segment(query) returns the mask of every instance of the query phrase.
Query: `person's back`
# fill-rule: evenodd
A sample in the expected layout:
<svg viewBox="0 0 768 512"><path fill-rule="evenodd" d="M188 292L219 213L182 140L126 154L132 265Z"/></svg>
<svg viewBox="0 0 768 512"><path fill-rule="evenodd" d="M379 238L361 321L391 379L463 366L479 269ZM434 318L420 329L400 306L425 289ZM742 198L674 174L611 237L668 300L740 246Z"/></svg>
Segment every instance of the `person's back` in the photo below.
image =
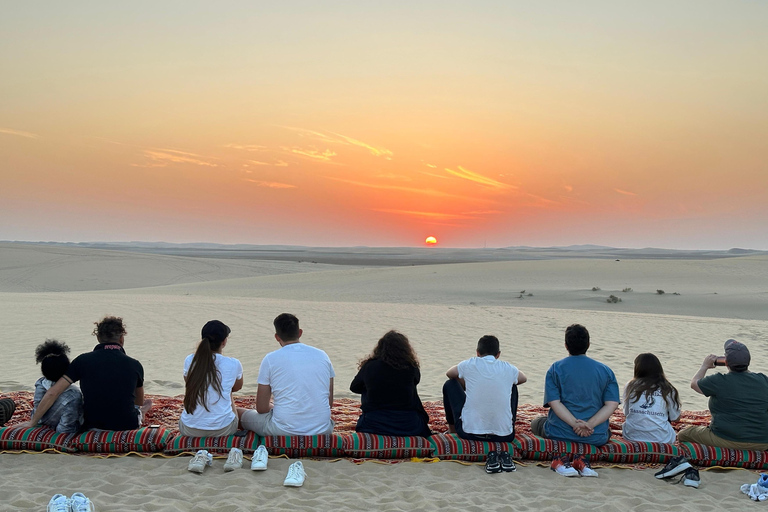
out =
<svg viewBox="0 0 768 512"><path fill-rule="evenodd" d="M491 434L501 436L506 436L513 432L513 415L509 405L513 386L518 383L519 370L508 362L498 359L493 356L488 355L481 357L473 357L458 364L458 376L465 381L466 402L462 411L462 425L465 432L476 434Z"/></svg>
<svg viewBox="0 0 768 512"><path fill-rule="evenodd" d="M466 439L498 441L509 441L513 440L518 397L516 385L527 382L526 376L510 363L499 359L501 354L498 337L487 335L480 338L477 345L476 356L461 362L447 371L446 375L449 379L443 386L444 407L449 430Z"/></svg>
<svg viewBox="0 0 768 512"><path fill-rule="evenodd" d="M245 410L240 417L243 428L263 436L280 435L310 435L331 434L334 425L331 419L331 406L333 399L333 382L335 375L330 359L324 351L304 344L299 341L303 331L299 327L298 318L291 314L284 313L275 318L275 338L282 348L266 355L262 361L257 381L256 410Z"/></svg>
<svg viewBox="0 0 768 512"><path fill-rule="evenodd" d="M361 413L356 426L356 431L384 435L413 436L430 436L429 419L417 392L417 386L420 381L420 372L418 359L407 337L403 334L393 330L386 333L378 342L372 353L360 363L358 372L350 385L350 391L361 394Z"/></svg>
<svg viewBox="0 0 768 512"><path fill-rule="evenodd" d="M333 375L333 369L327 354L321 350L302 343L295 343L287 345L265 356L259 371L258 383L270 385L274 399L274 421L277 426L286 431L298 434L309 435L326 431L331 427L328 394L328 384Z"/></svg>
<svg viewBox="0 0 768 512"><path fill-rule="evenodd" d="M634 378L626 384L623 399L625 421L622 427L622 435L625 440L641 442L674 443L676 439L676 434L670 422L679 420L681 412L681 406L677 389L666 379L660 360L653 353L641 353L634 360Z"/></svg>
<svg viewBox="0 0 768 512"><path fill-rule="evenodd" d="M136 387L143 387L143 368L138 361L126 355L121 345L108 343L100 343L91 352L82 354L73 360L65 375L74 382L79 380L84 400L84 409L85 427L89 429L120 430L136 429L139 425L139 419L136 408Z"/></svg>
<svg viewBox="0 0 768 512"><path fill-rule="evenodd" d="M36 348L35 354L36 360L41 366L43 376L36 381L33 403L33 414L47 391L64 375L70 364L68 357L69 347L65 344L53 339L49 339ZM51 427L60 433L75 433L81 428L83 421L83 398L80 388L75 384L71 384L66 390L62 392L40 420L41 424Z"/></svg>
<svg viewBox="0 0 768 512"><path fill-rule="evenodd" d="M574 323L565 330L565 346L570 356L553 363L547 372L545 380L544 405L549 408L548 416L532 419L531 428L534 434L551 439L602 445L606 443L610 437L609 420L611 414L618 406L620 399L615 375L609 367L588 357L586 353L590 345L589 334L585 327Z"/></svg>
<svg viewBox="0 0 768 512"><path fill-rule="evenodd" d="M743 372L730 372L726 374L713 374L699 381L699 387L709 398L709 407L712 417L710 425L711 430L718 436L732 441L758 443L768 443L768 394L768 378L763 373Z"/></svg>

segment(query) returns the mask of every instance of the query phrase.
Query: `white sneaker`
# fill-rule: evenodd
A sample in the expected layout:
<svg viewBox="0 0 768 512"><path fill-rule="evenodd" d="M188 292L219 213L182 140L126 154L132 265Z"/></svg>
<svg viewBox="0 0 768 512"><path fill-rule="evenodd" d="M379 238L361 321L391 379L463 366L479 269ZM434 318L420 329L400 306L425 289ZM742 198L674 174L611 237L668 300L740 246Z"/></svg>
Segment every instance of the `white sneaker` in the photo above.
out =
<svg viewBox="0 0 768 512"><path fill-rule="evenodd" d="M81 492L76 492L71 496L70 503L70 512L94 512L95 508L92 502L85 496Z"/></svg>
<svg viewBox="0 0 768 512"><path fill-rule="evenodd" d="M284 481L284 486L298 487L303 485L306 475L301 461L296 461L295 463L291 464L289 468L288 473Z"/></svg>
<svg viewBox="0 0 768 512"><path fill-rule="evenodd" d="M212 466L212 455L206 450L199 450L193 458L189 463L188 467L188 471L189 471L201 474L204 472L206 466Z"/></svg>
<svg viewBox="0 0 768 512"><path fill-rule="evenodd" d="M227 460L224 465L224 471L228 472L232 471L236 469L242 468L243 460L243 453L241 449L237 448L232 448L229 453Z"/></svg>
<svg viewBox="0 0 768 512"><path fill-rule="evenodd" d="M65 496L61 494L55 494L51 499L48 504L47 508L47 512L70 512L70 504L69 499Z"/></svg>
<svg viewBox="0 0 768 512"><path fill-rule="evenodd" d="M267 469L268 457L268 453L264 445L260 445L254 453L252 459L251 466L251 470L258 471L263 471Z"/></svg>

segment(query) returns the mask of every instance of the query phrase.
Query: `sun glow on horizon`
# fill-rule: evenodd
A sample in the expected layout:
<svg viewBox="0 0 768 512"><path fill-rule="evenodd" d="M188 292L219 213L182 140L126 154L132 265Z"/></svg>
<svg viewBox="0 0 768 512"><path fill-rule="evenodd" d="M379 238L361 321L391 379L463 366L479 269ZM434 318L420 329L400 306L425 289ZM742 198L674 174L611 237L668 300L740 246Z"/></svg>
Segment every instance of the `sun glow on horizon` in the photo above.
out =
<svg viewBox="0 0 768 512"><path fill-rule="evenodd" d="M425 244L428 246L432 246L437 244L437 239L433 236L428 236L425 241Z"/></svg>

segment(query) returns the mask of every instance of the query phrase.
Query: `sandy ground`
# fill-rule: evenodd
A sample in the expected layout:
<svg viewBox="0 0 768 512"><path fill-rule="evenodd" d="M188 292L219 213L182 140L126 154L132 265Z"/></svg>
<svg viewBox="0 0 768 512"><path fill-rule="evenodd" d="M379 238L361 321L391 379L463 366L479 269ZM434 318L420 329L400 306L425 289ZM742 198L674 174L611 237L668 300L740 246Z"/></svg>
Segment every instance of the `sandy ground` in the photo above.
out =
<svg viewBox="0 0 768 512"><path fill-rule="evenodd" d="M217 317L233 328L226 354L241 359L245 369L244 394L255 394L259 362L266 353L277 348L270 321L280 312L294 312L301 320L305 341L327 351L336 368L336 396L354 397L348 390L358 362L385 331L394 327L409 336L422 361L422 382L418 390L423 400L438 400L446 368L473 354L475 342L482 334L496 334L502 342L502 356L526 373L530 381L520 388L522 403L541 403L545 369L564 355L563 329L572 322L584 323L593 335L589 355L612 366L621 385L631 377L633 358L642 351L658 354L670 379L681 392L684 410L706 409L706 400L692 392L687 384L706 353L721 353L724 340L733 337L750 346L753 371L765 371L768 356L768 256L748 256L720 259L613 259L600 256L565 259L405 266L389 267L344 264L185 257L117 251L1 243L0 248L0 323L3 327L4 368L0 373L0 391L29 390L40 373L33 360L34 346L51 336L68 342L74 355L90 350L96 341L90 334L94 322L107 313L124 316L128 329L126 351L144 363L147 393L174 395L183 393L181 368L184 357L194 349L204 322ZM485 475L480 467L452 463L379 465L308 461L309 481L303 489L284 489L281 485L288 463L279 459L270 462L271 469L261 476L245 471L224 475L219 462L201 478L185 472L187 459L141 459L134 457L103 460L80 456L37 454L0 454L0 490L5 510L42 510L53 493L82 491L94 498L100 510L249 510L259 507L346 511L374 506L383 510L448 509L656 510L661 509L710 510L749 505L737 486L756 479L754 472L703 472L699 491L654 480L651 471L603 470L598 480L566 480L530 463L512 475ZM610 294L623 299L618 303L605 302Z"/></svg>

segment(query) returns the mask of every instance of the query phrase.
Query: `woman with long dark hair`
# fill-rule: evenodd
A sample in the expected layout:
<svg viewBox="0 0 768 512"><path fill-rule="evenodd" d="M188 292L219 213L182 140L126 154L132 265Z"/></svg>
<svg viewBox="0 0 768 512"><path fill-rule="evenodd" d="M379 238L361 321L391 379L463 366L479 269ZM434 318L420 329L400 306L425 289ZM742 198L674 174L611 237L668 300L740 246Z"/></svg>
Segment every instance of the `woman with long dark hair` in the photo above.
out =
<svg viewBox="0 0 768 512"><path fill-rule="evenodd" d="M356 427L356 431L384 435L415 436L427 436L431 435L428 425L428 416L417 393L417 386L420 380L419 362L406 336L393 330L386 333L378 342L372 353L360 362L359 371L349 387L352 392L361 394L361 406L362 412Z"/></svg>
<svg viewBox="0 0 768 512"><path fill-rule="evenodd" d="M633 441L667 443L675 443L676 435L670 423L679 419L681 412L681 405L678 391L666 378L660 361L653 353L642 353L637 356L634 362L634 378L627 383L624 391L623 404L626 420L622 429L625 440Z"/></svg>
<svg viewBox="0 0 768 512"><path fill-rule="evenodd" d="M231 330L225 324L217 320L213 320L206 323L202 330L202 338L195 353L188 356L184 363L184 377L186 384L186 391L184 399L184 406L179 423L180 433L185 436L202 437L228 436L238 431L239 417L243 410L235 407L231 393L240 390L243 384L243 368L239 360L221 354L226 345Z"/></svg>

